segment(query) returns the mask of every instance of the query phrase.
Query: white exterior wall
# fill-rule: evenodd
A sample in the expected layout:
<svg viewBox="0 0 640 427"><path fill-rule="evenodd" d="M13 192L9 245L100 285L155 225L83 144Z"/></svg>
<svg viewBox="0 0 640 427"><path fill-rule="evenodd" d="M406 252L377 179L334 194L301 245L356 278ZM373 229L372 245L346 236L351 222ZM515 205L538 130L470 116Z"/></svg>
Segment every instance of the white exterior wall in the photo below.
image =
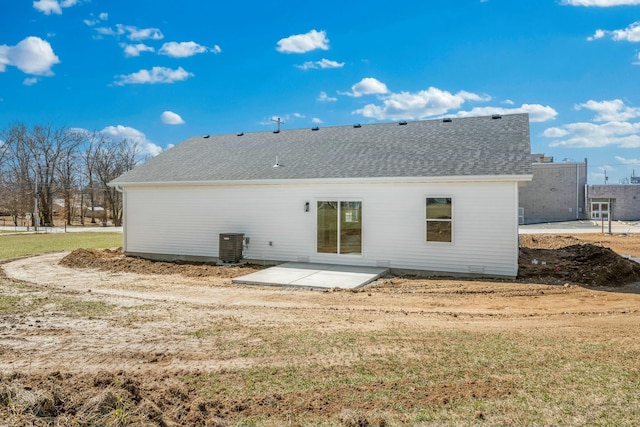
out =
<svg viewBox="0 0 640 427"><path fill-rule="evenodd" d="M384 267L454 273L482 273L488 275L517 276L518 253L517 203L518 191L516 182L434 183L274 185L188 186L143 187L127 186L125 190L125 251L129 253L210 257L218 257L219 233L243 233L250 238L250 243L243 253L244 257L253 260L284 261L302 261ZM322 200L349 200L362 201L362 255L317 254L316 249L316 202ZM453 243L426 242L426 197L451 197L453 201ZM305 201L310 203L309 213L304 211Z"/></svg>

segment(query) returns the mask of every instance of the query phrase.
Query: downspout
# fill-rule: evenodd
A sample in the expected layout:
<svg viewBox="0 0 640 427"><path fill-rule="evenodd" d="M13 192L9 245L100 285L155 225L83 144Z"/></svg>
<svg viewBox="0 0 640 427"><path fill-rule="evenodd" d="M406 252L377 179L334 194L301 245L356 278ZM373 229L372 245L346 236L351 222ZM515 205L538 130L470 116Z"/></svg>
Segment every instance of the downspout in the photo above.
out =
<svg viewBox="0 0 640 427"><path fill-rule="evenodd" d="M576 162L576 220L579 220L579 164L580 163Z"/></svg>
<svg viewBox="0 0 640 427"><path fill-rule="evenodd" d="M591 220L590 207L590 205L588 195L588 184L585 184L585 219L589 221Z"/></svg>

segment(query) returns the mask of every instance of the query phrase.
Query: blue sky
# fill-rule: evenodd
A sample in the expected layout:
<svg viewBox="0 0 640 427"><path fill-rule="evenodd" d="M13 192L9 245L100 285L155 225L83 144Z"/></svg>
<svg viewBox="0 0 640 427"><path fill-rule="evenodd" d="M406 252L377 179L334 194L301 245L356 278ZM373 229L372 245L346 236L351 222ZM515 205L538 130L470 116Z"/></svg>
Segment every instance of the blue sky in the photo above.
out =
<svg viewBox="0 0 640 427"><path fill-rule="evenodd" d="M468 0L391 2L371 0L309 2L277 1L222 2L211 0L172 1L88 0L4 0L0 15L0 130L13 123L44 124L101 131L110 136L136 139L144 150L153 155L193 135L275 130L274 116L283 118L283 129L517 112L530 113L532 152L554 156L556 161L589 161L589 184L603 184L605 168L611 184L640 172L640 0Z"/></svg>

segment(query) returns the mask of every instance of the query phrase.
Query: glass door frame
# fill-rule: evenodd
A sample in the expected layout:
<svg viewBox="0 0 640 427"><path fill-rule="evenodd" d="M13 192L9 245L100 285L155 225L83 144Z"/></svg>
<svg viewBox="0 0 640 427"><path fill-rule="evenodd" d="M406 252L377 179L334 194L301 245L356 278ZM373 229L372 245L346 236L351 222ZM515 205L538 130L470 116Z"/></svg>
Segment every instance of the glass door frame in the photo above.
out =
<svg viewBox="0 0 640 427"><path fill-rule="evenodd" d="M363 224L362 219L363 202L362 199L352 198L318 198L316 201L316 217L315 221L316 231L316 241L315 250L318 255L362 256L362 247L363 239L362 228ZM321 205L327 203L331 204L335 203L335 222L331 222L328 226L328 230L324 230L325 237L324 242L320 234L324 232L321 228L321 216L323 211ZM358 252L342 252L351 245ZM351 234L347 228L347 224L353 224L356 226L351 229ZM325 242L325 248L330 250L321 250L320 245ZM353 204L358 204L355 208ZM335 232L334 236L330 235Z"/></svg>

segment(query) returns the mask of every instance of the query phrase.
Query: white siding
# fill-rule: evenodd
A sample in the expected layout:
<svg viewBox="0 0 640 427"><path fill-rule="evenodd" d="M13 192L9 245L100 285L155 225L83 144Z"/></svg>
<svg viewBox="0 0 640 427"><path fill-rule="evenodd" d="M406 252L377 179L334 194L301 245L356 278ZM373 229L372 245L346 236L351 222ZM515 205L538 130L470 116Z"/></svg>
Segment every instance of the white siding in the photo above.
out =
<svg viewBox="0 0 640 427"><path fill-rule="evenodd" d="M243 255L250 260L296 261L306 257L309 261L371 266L384 265L393 268L459 273L482 272L488 275L516 276L517 272L517 188L515 182L484 183L388 184L265 185L248 186L126 187L125 251L132 253L217 257L219 233L243 233L251 239ZM337 199L363 201L363 252L361 256L322 254L316 253L316 201ZM425 198L430 197L453 197L453 243L426 243ZM305 201L310 203L310 212L304 212Z"/></svg>

